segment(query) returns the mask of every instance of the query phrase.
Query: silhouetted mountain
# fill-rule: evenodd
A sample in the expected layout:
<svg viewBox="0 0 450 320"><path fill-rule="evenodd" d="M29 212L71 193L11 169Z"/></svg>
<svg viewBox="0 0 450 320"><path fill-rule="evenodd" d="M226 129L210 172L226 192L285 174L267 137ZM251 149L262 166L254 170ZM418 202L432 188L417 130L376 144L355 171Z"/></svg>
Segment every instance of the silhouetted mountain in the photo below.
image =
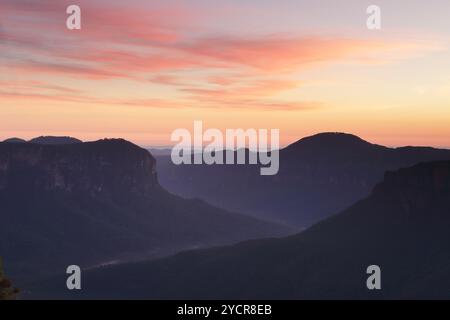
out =
<svg viewBox="0 0 450 320"><path fill-rule="evenodd" d="M187 197L198 197L220 207L301 227L306 227L344 209L368 195L373 187L382 180L385 171L411 166L423 161L450 160L450 150L417 147L389 148L367 142L353 135L338 133L324 133L302 139L280 151L280 170L276 176L260 176L259 165L212 165L174 165L169 157L157 157L159 177L162 185L172 192Z"/></svg>
<svg viewBox="0 0 450 320"><path fill-rule="evenodd" d="M27 141L23 139L14 137L15 138L10 138L3 141L5 143L26 143Z"/></svg>
<svg viewBox="0 0 450 320"><path fill-rule="evenodd" d="M165 191L158 183L155 168L155 159L145 150L123 140L103 140L95 142L60 145L22 144L0 143L0 254L7 263L8 274L12 277L37 277L42 274L60 272L72 264L87 266L114 260L159 256L185 249L237 242L245 239L286 234L286 228L245 216L228 212L211 206L199 200L184 200Z"/></svg>
<svg viewBox="0 0 450 320"><path fill-rule="evenodd" d="M94 270L84 274L85 290L77 293L69 293L61 287L62 280L42 283L34 288L33 294L39 297L92 298L155 298L184 299L351 299L450 298L450 231L450 162L422 163L411 168L387 173L383 182L375 187L371 195L348 209L300 234L282 239L272 239L251 241L229 247L192 251L152 262L121 265ZM371 265L378 265L381 269L381 290L370 291L366 288L367 268Z"/></svg>
<svg viewBox="0 0 450 320"><path fill-rule="evenodd" d="M67 137L47 136L42 136L40 137L34 138L29 141L31 143L47 145L62 145L71 144L82 143L82 141L78 139L71 137Z"/></svg>
<svg viewBox="0 0 450 320"><path fill-rule="evenodd" d="M171 152L171 149L169 149L163 148L165 149L157 148L149 148L151 149L147 149L152 155L156 157L159 156L170 156Z"/></svg>

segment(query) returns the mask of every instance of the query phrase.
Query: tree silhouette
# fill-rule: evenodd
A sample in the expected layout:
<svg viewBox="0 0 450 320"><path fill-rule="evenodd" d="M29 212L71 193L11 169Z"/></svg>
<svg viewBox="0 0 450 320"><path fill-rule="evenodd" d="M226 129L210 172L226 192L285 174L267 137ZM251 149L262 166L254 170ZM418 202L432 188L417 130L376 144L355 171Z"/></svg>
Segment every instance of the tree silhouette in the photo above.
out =
<svg viewBox="0 0 450 320"><path fill-rule="evenodd" d="M2 259L0 257L0 300L9 300L14 299L17 295L19 291L18 289L14 288L13 287L11 281L6 278L4 274L3 269Z"/></svg>

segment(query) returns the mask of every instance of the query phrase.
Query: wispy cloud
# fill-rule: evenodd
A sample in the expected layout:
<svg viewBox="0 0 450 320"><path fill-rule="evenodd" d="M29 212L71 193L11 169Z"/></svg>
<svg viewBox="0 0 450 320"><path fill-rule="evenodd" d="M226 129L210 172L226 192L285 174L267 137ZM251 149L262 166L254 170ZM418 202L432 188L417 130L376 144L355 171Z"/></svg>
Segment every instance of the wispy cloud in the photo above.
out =
<svg viewBox="0 0 450 320"><path fill-rule="evenodd" d="M296 89L302 84L292 76L305 69L328 63L347 61L371 64L384 62L431 49L427 44L393 40L366 40L344 37L301 36L293 34L247 35L221 35L209 36L202 33L194 37L191 29L202 16L191 8L181 5L160 5L152 7L134 1L121 6L104 1L78 1L82 9L83 22L81 31L69 32L64 26L68 1L57 1L33 0L21 1L3 0L0 4L0 15L2 23L0 30L0 56L9 69L25 77L35 77L41 74L50 79L64 77L97 82L100 88L104 80L117 79L169 86L190 106L237 107L250 108L257 107L289 110L294 109L303 110L320 107L320 103L299 101L289 102L275 98L277 94ZM56 94L51 98L83 102L88 99L101 103L109 100L83 96L80 92L73 91L69 96ZM123 105L153 105L155 97L149 96L147 100L134 101L132 97L124 97ZM48 100L51 93L25 93L24 97ZM181 107L186 104L158 103L160 105ZM9 97L21 94L17 91ZM55 89L58 84L50 83Z"/></svg>

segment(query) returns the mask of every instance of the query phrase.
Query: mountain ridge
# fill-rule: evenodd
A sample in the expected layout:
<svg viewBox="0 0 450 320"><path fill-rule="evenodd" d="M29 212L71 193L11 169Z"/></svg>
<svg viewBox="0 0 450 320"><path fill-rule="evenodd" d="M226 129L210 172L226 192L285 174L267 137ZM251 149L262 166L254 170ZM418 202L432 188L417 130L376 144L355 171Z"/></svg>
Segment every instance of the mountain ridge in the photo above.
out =
<svg viewBox="0 0 450 320"><path fill-rule="evenodd" d="M149 262L119 265L88 272L84 278L90 289L72 294L58 288L56 278L32 287L32 296L84 299L100 298L117 299L327 299L449 299L450 294L448 290L450 255L450 161L421 163L409 168L387 173L385 179L374 188L370 196L358 202L342 212L319 223L299 234L279 239L254 240L231 246L184 252L171 257ZM382 289L373 291L366 289L367 271L369 265L378 265L381 269ZM113 290L113 287L120 287L122 291Z"/></svg>
<svg viewBox="0 0 450 320"><path fill-rule="evenodd" d="M450 160L450 150L421 147L409 147L391 148L370 143L354 135L341 133L324 133L301 139L279 151L280 169L277 175L270 177L262 177L255 166L248 165L234 166L181 165L176 167L171 161L170 156L157 156L159 177L161 184L170 191L185 197L194 197L201 198L219 207L247 213L253 216L280 222L297 227L304 228L342 210L368 195L373 187L382 180L385 171L407 167L423 161Z"/></svg>
<svg viewBox="0 0 450 320"><path fill-rule="evenodd" d="M42 136L31 139L27 142L32 143L48 145L58 145L75 144L82 143L82 141L78 139L72 137L66 136Z"/></svg>
<svg viewBox="0 0 450 320"><path fill-rule="evenodd" d="M84 267L114 260L132 260L136 258L162 256L188 248L203 247L227 243L235 243L246 239L270 236L281 236L293 231L289 228L214 207L201 200L185 200L170 193L159 185L156 170L156 162L149 152L123 139L114 139L92 142L60 145L22 144L0 143L0 223L0 252L7 263L6 268L11 277L19 280L44 276L62 269L66 266L75 263Z"/></svg>

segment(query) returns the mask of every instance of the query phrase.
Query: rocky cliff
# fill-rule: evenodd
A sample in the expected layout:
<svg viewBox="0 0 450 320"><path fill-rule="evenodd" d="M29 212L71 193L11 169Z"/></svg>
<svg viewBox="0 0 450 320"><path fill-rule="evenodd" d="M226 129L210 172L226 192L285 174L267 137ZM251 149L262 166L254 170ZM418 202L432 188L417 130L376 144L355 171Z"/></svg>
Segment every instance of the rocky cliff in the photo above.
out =
<svg viewBox="0 0 450 320"><path fill-rule="evenodd" d="M101 194L113 197L122 195L126 192L138 195L145 195L158 186L156 175L156 161L148 152L124 140L102 140L97 142L56 146L25 143L27 144L0 144L0 190L13 189L26 193L34 190L47 191L85 192L92 195Z"/></svg>
<svg viewBox="0 0 450 320"><path fill-rule="evenodd" d="M120 139L62 145L43 145L31 143L0 143L0 254L7 262L8 273L15 279L30 278L61 272L70 264L77 264L83 267L96 265L110 261L127 261L165 255L181 250L236 242L253 238L285 235L292 230L242 215L225 211L198 200L186 200L169 193L158 184L155 160L149 152L129 142Z"/></svg>

